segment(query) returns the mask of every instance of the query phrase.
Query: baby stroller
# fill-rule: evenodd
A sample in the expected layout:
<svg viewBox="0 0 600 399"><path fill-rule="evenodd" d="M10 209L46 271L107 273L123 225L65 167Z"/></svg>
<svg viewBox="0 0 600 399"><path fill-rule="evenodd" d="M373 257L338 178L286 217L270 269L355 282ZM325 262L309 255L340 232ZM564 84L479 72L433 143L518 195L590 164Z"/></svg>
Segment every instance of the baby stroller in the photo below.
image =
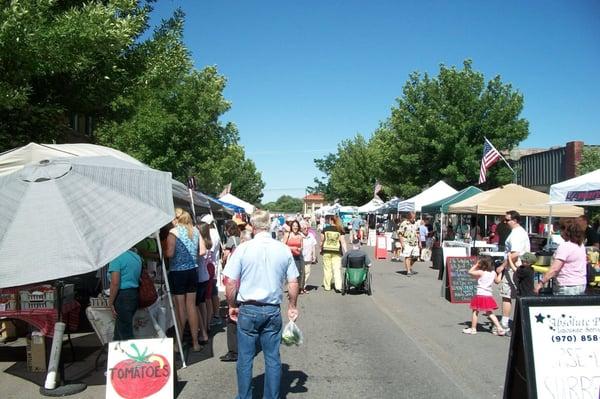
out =
<svg viewBox="0 0 600 399"><path fill-rule="evenodd" d="M342 265L345 269L342 285L341 293L344 295L352 289L364 292L368 295L372 295L372 277L369 268L366 264L366 255L361 255L363 256L351 257L347 259L346 265Z"/></svg>

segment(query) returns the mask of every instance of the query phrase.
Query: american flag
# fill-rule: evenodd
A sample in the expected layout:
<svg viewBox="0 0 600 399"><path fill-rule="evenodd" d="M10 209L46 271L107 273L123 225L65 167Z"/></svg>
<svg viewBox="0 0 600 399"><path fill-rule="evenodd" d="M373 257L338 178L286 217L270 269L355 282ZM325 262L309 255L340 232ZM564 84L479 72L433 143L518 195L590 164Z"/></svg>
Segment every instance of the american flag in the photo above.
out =
<svg viewBox="0 0 600 399"><path fill-rule="evenodd" d="M483 157L481 163L479 179L479 184L484 183L486 180L487 169L497 162L501 157L501 155L495 147L485 138L483 150Z"/></svg>

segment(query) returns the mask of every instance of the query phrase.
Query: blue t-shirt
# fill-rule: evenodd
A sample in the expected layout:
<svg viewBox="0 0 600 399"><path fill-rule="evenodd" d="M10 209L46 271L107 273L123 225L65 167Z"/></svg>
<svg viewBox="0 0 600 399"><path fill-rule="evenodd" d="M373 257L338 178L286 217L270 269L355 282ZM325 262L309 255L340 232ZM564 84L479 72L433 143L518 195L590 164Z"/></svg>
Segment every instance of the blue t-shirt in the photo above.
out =
<svg viewBox="0 0 600 399"><path fill-rule="evenodd" d="M108 278L111 279L110 272L120 272L120 289L138 288L142 265L142 261L139 255L132 251L128 250L109 263L108 272Z"/></svg>

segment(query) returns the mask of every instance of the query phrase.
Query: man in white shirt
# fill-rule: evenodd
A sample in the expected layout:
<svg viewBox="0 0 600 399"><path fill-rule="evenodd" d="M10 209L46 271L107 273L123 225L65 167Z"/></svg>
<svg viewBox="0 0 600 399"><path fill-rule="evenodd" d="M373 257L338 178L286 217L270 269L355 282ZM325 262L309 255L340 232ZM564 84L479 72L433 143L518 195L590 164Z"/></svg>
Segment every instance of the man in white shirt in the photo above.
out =
<svg viewBox="0 0 600 399"><path fill-rule="evenodd" d="M504 220L511 229L511 232L506 240L506 258L510 257L518 268L521 264L520 256L527 252L530 252L530 243L528 235L524 228L519 224L520 218L520 214L514 210L506 212ZM500 294L502 298L502 317L501 324L504 330L508 332L512 306L512 299L516 299L517 290L514 282L512 269L508 265L508 260L505 260L501 266L497 270L496 282L501 283L500 290Z"/></svg>

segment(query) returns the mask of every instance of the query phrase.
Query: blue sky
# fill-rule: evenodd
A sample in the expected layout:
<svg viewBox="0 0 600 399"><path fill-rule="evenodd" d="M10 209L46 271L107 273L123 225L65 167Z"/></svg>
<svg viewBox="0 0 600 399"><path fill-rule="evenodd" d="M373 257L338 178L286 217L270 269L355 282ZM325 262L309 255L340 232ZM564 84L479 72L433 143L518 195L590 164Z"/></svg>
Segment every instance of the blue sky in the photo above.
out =
<svg viewBox="0 0 600 399"><path fill-rule="evenodd" d="M225 94L233 107L222 119L236 123L248 157L254 160L266 183L263 202L274 200L284 194L301 197L319 174L312 161L336 150L338 142L360 133L369 138L381 121L387 118L410 73L415 70L436 75L440 64L461 66L464 59L472 58L474 69L483 73L488 80L497 75L525 95L525 107L522 115L530 121L530 134L520 147L546 147L562 145L570 140L581 140L588 144L600 144L600 1L418 1L299 1L159 0L155 5L153 24L168 16L179 6L186 14L185 41L198 68L214 64L229 81Z"/></svg>

